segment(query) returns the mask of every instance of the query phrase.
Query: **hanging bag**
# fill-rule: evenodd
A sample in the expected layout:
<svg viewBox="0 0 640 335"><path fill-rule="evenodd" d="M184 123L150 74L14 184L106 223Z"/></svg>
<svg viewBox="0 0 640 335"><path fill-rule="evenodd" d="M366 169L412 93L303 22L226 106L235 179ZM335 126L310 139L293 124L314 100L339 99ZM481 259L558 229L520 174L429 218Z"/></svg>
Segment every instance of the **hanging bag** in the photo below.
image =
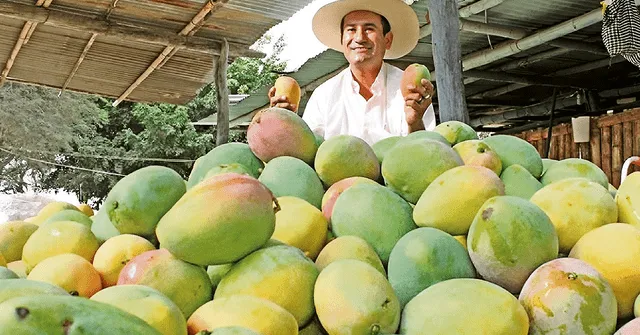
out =
<svg viewBox="0 0 640 335"><path fill-rule="evenodd" d="M603 15L602 34L603 43L611 56L620 55L640 68L640 12L637 7L634 0L611 0L603 2L604 11Z"/></svg>

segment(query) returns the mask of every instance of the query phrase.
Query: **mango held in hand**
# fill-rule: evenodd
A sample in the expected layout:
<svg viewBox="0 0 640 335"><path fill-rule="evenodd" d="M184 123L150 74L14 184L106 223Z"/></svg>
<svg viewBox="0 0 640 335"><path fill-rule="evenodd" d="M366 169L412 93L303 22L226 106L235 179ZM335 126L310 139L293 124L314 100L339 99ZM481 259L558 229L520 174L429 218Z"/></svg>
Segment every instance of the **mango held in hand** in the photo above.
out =
<svg viewBox="0 0 640 335"><path fill-rule="evenodd" d="M422 86L421 79L431 80L431 76L429 71L427 67L421 64L414 63L410 65L404 70L403 75L401 81L401 92L404 98L409 94L410 94L407 88L410 84L416 87Z"/></svg>
<svg viewBox="0 0 640 335"><path fill-rule="evenodd" d="M156 231L161 247L167 249L177 257L187 262L200 265L215 265L235 262L261 247L273 234L275 227L275 214L274 203L276 199L267 187L253 177L234 173L226 173L209 178L194 186L173 206L159 222Z"/></svg>
<svg viewBox="0 0 640 335"><path fill-rule="evenodd" d="M298 109L301 97L301 89L297 81L293 78L286 76L281 76L275 81L274 87L276 88L275 97L280 97L284 96L288 98L289 103L296 106L295 111L299 110Z"/></svg>

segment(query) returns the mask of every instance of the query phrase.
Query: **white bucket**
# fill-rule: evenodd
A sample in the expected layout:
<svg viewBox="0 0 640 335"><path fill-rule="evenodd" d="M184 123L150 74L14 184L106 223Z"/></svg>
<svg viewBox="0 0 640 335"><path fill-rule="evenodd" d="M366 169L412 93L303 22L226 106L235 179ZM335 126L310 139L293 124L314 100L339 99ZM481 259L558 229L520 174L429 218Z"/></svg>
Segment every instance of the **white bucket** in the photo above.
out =
<svg viewBox="0 0 640 335"><path fill-rule="evenodd" d="M590 116L581 116L583 117L572 118L572 122L573 138L575 143L584 143L590 141Z"/></svg>

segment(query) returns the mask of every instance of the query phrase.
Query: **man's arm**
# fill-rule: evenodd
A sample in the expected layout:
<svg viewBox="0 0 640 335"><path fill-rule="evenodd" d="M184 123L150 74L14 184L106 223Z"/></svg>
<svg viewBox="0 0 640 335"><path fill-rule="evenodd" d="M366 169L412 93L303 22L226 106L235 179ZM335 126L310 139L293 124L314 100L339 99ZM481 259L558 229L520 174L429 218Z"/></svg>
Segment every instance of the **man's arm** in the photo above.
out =
<svg viewBox="0 0 640 335"><path fill-rule="evenodd" d="M424 116L431 105L431 113L433 113L432 104L432 97L434 90L432 83L426 79L422 79L422 85L417 87L413 85L409 85L408 89L410 93L405 98L405 111L407 124L409 133L426 129L425 124L425 120L430 124L426 125L431 127L429 117Z"/></svg>

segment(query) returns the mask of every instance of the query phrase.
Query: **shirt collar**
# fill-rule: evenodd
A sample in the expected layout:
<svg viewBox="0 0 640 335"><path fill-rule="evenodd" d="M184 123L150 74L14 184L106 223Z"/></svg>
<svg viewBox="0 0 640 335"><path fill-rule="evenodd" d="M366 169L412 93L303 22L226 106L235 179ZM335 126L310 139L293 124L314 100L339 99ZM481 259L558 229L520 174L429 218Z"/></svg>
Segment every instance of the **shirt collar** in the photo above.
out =
<svg viewBox="0 0 640 335"><path fill-rule="evenodd" d="M385 81L387 69L386 68L386 63L383 62L380 70L371 88L372 92L375 96L381 95L385 87ZM347 77L347 81L350 85L353 93L355 94L359 94L359 90L360 88L358 82L354 80L350 68L347 68L345 73Z"/></svg>

